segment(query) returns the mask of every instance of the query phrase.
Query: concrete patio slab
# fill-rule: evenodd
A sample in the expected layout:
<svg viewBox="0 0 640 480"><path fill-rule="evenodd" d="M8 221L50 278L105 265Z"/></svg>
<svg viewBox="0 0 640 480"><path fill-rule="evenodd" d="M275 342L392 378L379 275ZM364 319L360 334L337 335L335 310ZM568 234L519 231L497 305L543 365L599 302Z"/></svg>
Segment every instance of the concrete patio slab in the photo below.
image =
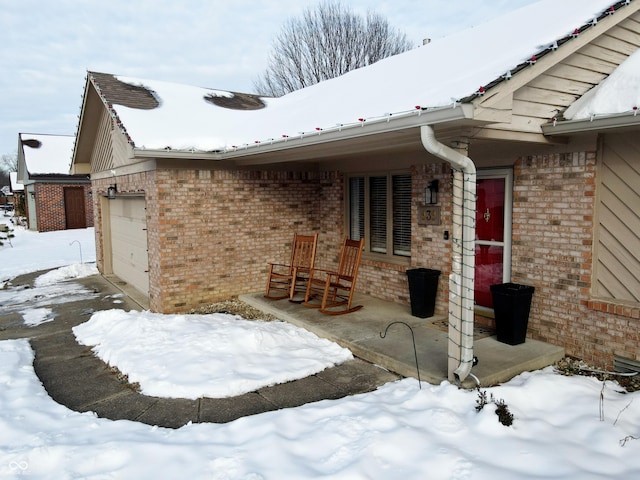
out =
<svg viewBox="0 0 640 480"><path fill-rule="evenodd" d="M285 300L272 301L264 298L261 292L239 296L241 300L258 309L337 343L351 350L354 355L405 377L414 377L436 385L447 379L448 333L435 324L447 319L441 315L425 319L412 316L409 307L388 302L364 295L355 295L355 303L365 305L361 310L346 315L334 316L322 314L318 310ZM539 369L550 365L564 357L564 348L531 339L522 344L513 346L498 342L496 337L483 334L474 339L474 354L478 359L478 365L471 371L479 380L481 386L489 386L505 382L522 372ZM476 386L474 379L469 377L462 386L470 388Z"/></svg>

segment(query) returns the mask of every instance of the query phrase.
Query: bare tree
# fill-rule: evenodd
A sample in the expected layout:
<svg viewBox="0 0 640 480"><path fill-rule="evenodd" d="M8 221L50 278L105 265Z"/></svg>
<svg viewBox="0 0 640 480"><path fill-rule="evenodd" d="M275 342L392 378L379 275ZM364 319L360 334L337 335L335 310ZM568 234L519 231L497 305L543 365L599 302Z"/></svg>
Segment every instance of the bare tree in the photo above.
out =
<svg viewBox="0 0 640 480"><path fill-rule="evenodd" d="M3 154L0 158L0 171L9 172L17 171L18 166L17 157L17 151L11 154L7 153Z"/></svg>
<svg viewBox="0 0 640 480"><path fill-rule="evenodd" d="M0 158L0 188L10 185L10 178L9 173L12 172L17 171L17 151L13 154L3 154Z"/></svg>
<svg viewBox="0 0 640 480"><path fill-rule="evenodd" d="M267 69L254 83L254 87L261 95L279 96L343 74L347 72L376 62L383 58L407 51L412 46L405 34L393 29L383 17L370 11L365 17L357 15L350 9L337 2L326 0L315 7L306 9L301 17L292 18L286 21L273 43Z"/></svg>

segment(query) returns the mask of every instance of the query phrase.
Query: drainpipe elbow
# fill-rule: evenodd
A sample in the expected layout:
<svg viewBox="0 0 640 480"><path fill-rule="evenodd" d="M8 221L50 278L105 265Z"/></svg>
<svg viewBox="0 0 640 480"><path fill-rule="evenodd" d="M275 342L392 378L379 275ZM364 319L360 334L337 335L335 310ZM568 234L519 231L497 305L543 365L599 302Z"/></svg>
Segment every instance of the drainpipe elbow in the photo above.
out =
<svg viewBox="0 0 640 480"><path fill-rule="evenodd" d="M453 167L463 171L466 173L475 173L476 169L475 165L471 159L451 148L443 144L436 139L434 129L429 125L423 125L421 128L421 140L424 147L431 154L450 163Z"/></svg>
<svg viewBox="0 0 640 480"><path fill-rule="evenodd" d="M466 361L468 362L462 362L458 367L453 373L456 385L460 386L465 379L470 375L473 364L474 363Z"/></svg>

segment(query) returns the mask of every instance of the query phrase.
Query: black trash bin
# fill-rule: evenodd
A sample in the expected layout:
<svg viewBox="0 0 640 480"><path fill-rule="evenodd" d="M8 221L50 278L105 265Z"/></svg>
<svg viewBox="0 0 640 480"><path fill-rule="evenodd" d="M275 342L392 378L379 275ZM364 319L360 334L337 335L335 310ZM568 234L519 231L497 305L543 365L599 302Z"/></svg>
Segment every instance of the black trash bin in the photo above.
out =
<svg viewBox="0 0 640 480"><path fill-rule="evenodd" d="M437 289L440 271L424 268L411 269L406 271L408 278L410 297L412 315L421 318L426 318L434 315Z"/></svg>
<svg viewBox="0 0 640 480"><path fill-rule="evenodd" d="M497 340L503 343L514 345L520 344L525 342L531 303L534 291L534 287L515 283L504 283L490 286L493 301L497 336Z"/></svg>

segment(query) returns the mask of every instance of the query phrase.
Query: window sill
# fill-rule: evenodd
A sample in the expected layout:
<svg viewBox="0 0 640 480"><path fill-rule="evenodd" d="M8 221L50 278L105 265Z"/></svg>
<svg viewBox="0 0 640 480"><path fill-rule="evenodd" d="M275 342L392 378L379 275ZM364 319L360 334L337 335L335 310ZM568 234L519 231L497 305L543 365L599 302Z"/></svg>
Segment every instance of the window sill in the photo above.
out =
<svg viewBox="0 0 640 480"><path fill-rule="evenodd" d="M629 302L617 301L610 299L594 299L587 301L587 307L592 310L636 319L640 319L640 304Z"/></svg>
<svg viewBox="0 0 640 480"><path fill-rule="evenodd" d="M393 265L401 267L411 267L411 259L408 257L402 257L390 256L368 252L364 252L362 256L362 260L369 264L376 264Z"/></svg>

